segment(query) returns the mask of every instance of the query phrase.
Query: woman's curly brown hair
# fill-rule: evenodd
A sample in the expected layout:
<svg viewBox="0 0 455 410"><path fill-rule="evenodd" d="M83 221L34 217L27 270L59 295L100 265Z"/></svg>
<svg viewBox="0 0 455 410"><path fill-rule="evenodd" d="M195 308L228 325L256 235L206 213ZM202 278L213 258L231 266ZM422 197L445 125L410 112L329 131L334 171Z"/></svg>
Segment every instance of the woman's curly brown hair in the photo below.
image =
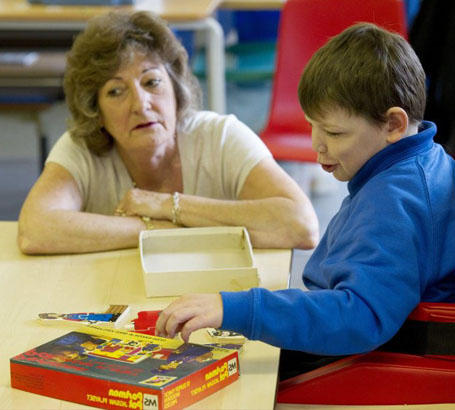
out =
<svg viewBox="0 0 455 410"><path fill-rule="evenodd" d="M74 140L84 140L91 151L98 155L110 150L114 142L112 137L100 127L100 111L98 103L98 93L101 88L131 57L133 50L158 58L165 67L172 81L177 103L177 129L179 129L190 113L199 108L201 101L201 93L200 88L188 65L188 57L187 52L163 20L150 12L141 11L131 14L113 12L91 19L83 32L76 37L72 48L67 57L67 64L64 79L64 87L67 105L72 117L69 121L69 131Z"/></svg>

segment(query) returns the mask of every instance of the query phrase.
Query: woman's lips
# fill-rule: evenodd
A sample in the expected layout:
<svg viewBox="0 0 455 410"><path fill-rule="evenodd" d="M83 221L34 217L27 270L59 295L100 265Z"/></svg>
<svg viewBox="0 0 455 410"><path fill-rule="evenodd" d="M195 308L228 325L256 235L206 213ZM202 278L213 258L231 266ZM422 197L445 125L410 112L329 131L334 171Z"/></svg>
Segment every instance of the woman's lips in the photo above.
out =
<svg viewBox="0 0 455 410"><path fill-rule="evenodd" d="M140 124L135 127L134 129L136 130L138 129L151 127L157 123L155 122L148 122L146 123Z"/></svg>

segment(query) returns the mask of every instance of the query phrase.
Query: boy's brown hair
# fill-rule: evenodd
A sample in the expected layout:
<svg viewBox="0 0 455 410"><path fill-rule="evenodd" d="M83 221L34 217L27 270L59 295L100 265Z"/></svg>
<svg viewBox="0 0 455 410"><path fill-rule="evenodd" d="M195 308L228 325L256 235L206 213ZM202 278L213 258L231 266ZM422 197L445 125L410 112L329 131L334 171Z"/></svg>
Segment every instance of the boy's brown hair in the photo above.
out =
<svg viewBox="0 0 455 410"><path fill-rule="evenodd" d="M318 118L331 108L345 108L349 113L363 116L374 124L381 125L386 121L385 114L388 109L394 106L402 107L407 113L410 123L420 123L423 119L426 101L425 73L417 56L407 41L399 35L383 29L371 23L357 23L331 39L315 53L303 71L298 90L299 101L305 113L311 118Z"/></svg>

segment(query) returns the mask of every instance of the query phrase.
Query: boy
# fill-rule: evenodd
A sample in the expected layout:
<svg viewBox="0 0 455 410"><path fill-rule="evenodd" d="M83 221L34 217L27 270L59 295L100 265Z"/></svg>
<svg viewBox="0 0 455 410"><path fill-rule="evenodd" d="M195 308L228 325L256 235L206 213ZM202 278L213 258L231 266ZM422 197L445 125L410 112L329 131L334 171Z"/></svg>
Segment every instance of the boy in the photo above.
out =
<svg viewBox="0 0 455 410"><path fill-rule="evenodd" d="M298 92L301 105L312 127L312 144L318 155L318 163L338 180L348 181L349 192L305 268L303 278L309 290L291 289L273 292L258 288L243 292L222 292L218 295L186 295L163 310L157 324L158 334L173 337L179 330L186 341L191 332L201 327L218 327L239 332L251 339L257 339L285 349L320 355L345 355L370 351L387 342L400 328L411 311L422 301L455 302L455 163L433 139L437 129L433 123L422 121L425 107L425 75L416 54L402 37L366 23L360 23L349 28L333 38L313 56L303 73Z"/></svg>

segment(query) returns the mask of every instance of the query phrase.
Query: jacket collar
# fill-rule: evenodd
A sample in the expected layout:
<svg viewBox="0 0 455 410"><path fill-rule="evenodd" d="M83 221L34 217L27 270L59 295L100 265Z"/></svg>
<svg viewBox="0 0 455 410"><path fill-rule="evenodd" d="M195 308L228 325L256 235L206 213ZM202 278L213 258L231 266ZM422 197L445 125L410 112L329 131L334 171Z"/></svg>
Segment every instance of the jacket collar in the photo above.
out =
<svg viewBox="0 0 455 410"><path fill-rule="evenodd" d="M348 190L351 196L355 196L360 189L373 177L384 170L388 168L397 162L430 150L433 145L433 138L436 133L436 126L433 122L427 121L423 121L418 133L409 137L404 138L397 142L388 146L377 153L366 162L348 183Z"/></svg>

